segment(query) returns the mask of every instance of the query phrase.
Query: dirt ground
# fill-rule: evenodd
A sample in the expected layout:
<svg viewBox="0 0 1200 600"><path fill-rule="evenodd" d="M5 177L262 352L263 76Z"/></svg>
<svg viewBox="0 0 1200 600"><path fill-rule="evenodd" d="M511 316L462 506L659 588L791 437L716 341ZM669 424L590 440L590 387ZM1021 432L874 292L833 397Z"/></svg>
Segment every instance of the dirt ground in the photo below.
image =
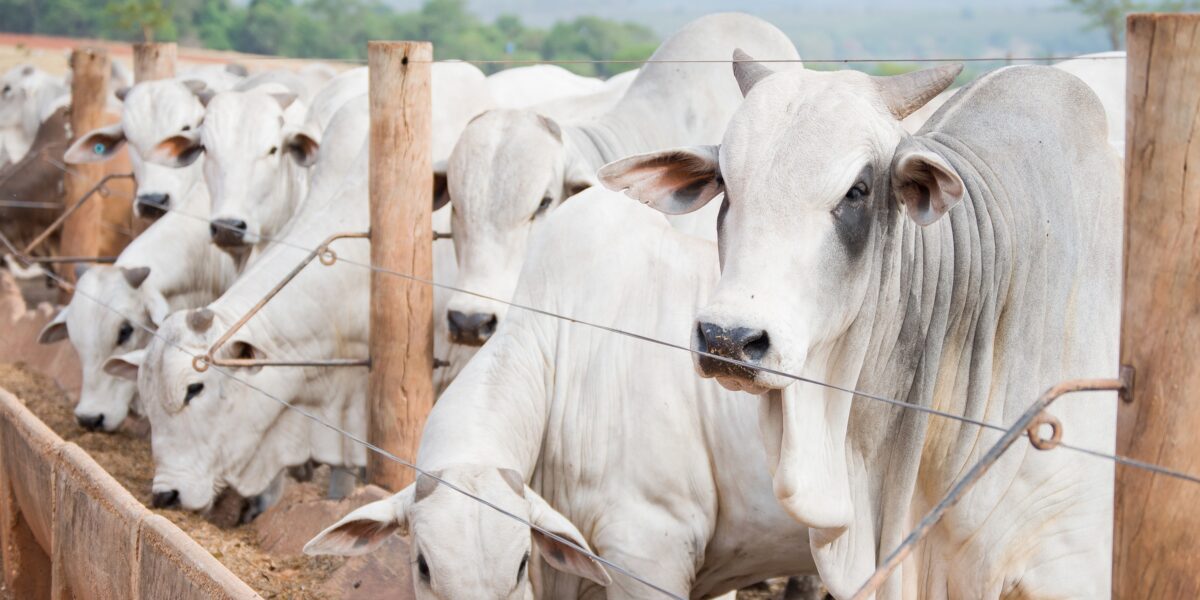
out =
<svg viewBox="0 0 1200 600"><path fill-rule="evenodd" d="M344 563L346 559L326 557L272 557L257 546L254 524L222 529L194 513L171 510L154 510L174 523L239 577L265 598L308 600L328 598L317 589ZM113 434L86 432L75 423L69 398L51 379L28 369L22 365L0 364L0 385L18 397L53 430L66 440L75 443L84 449L140 501L149 507L153 468L148 439L130 428L124 428ZM304 484L298 496L320 496L319 482Z"/></svg>

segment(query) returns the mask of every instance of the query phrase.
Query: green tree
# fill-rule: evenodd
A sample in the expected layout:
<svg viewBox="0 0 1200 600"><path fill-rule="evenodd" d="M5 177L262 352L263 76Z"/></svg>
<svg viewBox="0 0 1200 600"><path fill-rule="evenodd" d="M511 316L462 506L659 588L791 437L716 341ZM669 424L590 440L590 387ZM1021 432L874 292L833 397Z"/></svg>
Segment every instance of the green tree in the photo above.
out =
<svg viewBox="0 0 1200 600"><path fill-rule="evenodd" d="M107 5L106 11L110 18L114 20L118 29L123 30L140 30L143 42L153 42L156 31L167 29L172 25L170 12L168 8L164 6L163 0L124 0Z"/></svg>

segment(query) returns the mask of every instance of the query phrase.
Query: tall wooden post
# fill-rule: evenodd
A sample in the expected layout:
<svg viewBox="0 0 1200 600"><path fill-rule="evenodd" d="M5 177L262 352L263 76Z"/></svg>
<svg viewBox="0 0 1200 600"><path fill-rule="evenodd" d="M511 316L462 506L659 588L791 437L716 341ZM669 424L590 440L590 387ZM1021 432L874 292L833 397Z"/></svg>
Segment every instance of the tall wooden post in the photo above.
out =
<svg viewBox="0 0 1200 600"><path fill-rule="evenodd" d="M432 277L432 204L431 73L432 45L426 42L373 42L369 43L370 171L371 265L429 281ZM422 427L433 403L433 294L430 285L374 270L371 275L371 318L368 440L403 459L415 462ZM415 475L407 468L371 452L368 457L368 480L396 492L413 481Z"/></svg>
<svg viewBox="0 0 1200 600"><path fill-rule="evenodd" d="M170 42L160 42L158 43L144 43L134 44L134 78L137 83L174 77L176 72L177 44Z"/></svg>
<svg viewBox="0 0 1200 600"><path fill-rule="evenodd" d="M70 60L73 73L71 92L70 124L73 137L81 135L103 125L109 85L110 63L106 50L98 48L78 48L72 54ZM103 205L98 199L91 199L65 221L61 236L61 254L69 256L98 256L100 247ZM96 184L103 177L105 168L102 164L71 165L64 178L64 199L67 204L73 203ZM64 265L60 274L70 281L74 281L74 269L72 265Z"/></svg>
<svg viewBox="0 0 1200 600"><path fill-rule="evenodd" d="M1127 23L1128 53L1124 278L1121 362L1136 369L1132 400L1119 406L1117 450L1122 455L1195 474L1200 472L1200 384L1200 316L1196 312L1200 302L1200 171L1194 162L1200 154L1200 14L1131 14ZM1200 598L1200 511L1200 486L1118 464L1116 468L1113 598Z"/></svg>

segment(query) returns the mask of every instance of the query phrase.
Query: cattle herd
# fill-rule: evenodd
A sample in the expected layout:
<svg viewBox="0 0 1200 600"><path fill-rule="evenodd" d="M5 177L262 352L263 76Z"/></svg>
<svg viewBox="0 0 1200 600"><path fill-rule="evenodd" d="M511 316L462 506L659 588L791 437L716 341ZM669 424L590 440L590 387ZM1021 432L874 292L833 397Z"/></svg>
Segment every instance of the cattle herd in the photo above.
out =
<svg viewBox="0 0 1200 600"><path fill-rule="evenodd" d="M450 363L435 374L438 399L424 428L416 463L427 474L392 497L355 510L308 542L309 554L368 553L396 533L409 536L418 598L661 598L630 572L681 598L713 597L773 577L818 575L833 597L848 598L1000 434L992 430L850 395L850 389L1005 427L1047 387L1065 378L1111 376L1117 370L1125 63L1117 55L1086 57L1056 65L1002 67L954 89L961 67L947 64L892 77L805 69L790 40L771 24L745 14L716 14L693 21L667 39L640 70L601 83L546 64L486 75L466 62L433 64L434 230L454 234L434 243L436 357ZM115 261L82 271L73 298L41 333L42 344L70 340L84 369L75 417L84 429L114 431L132 411L148 417L154 462L153 504L203 512L226 487L254 500L247 518L275 501L289 469L316 462L334 467L330 493L338 496L366 462L366 448L282 403L365 440L367 370L323 367L196 369L193 363L311 252L333 234L369 230L367 69L245 72L211 67L112 91L116 122L56 146L66 164L107 161L126 146L138 187L133 212L151 224ZM876 598L1108 597L1111 554L1112 464L1074 453L1043 453L1018 445L1009 450L880 589ZM216 358L305 359L367 356L369 334L369 241L347 238L333 243L341 262L304 270L222 345ZM0 163L17 170L44 127L62 132L63 83L29 66L5 74L0 109ZM1055 405L1071 443L1104 452L1114 450L1115 402ZM669 343L661 345L556 318L557 314ZM32 200L33 187L15 188L0 174L3 199ZM11 210L0 225L8 236L26 224Z"/></svg>

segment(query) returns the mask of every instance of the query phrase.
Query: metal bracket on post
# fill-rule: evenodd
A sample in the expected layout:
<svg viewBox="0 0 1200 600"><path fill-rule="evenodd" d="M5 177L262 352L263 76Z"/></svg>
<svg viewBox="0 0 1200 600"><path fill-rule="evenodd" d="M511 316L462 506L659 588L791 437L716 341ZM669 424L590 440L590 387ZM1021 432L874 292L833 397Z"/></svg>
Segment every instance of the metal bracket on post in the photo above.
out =
<svg viewBox="0 0 1200 600"><path fill-rule="evenodd" d="M43 243L56 231L61 228L69 217L78 210L94 195L99 193L106 198L109 192L105 185L108 181L116 179L131 179L135 176L131 173L125 174L110 174L106 175L83 195L70 207L24 248L21 254L27 257L39 246ZM58 262L86 262L82 260L71 261L62 260Z"/></svg>
<svg viewBox="0 0 1200 600"><path fill-rule="evenodd" d="M308 265L315 259L319 259L323 265L330 266L336 263L338 259L337 253L329 247L332 242L341 239L370 239L370 233L339 233L330 236L325 241L312 251L290 272L212 345L205 354L193 358L193 368L199 372L205 371L212 365L223 367L261 367L265 366L284 367L370 367L370 359L338 359L299 361L282 361L259 359L216 359L217 352L256 314Z"/></svg>

